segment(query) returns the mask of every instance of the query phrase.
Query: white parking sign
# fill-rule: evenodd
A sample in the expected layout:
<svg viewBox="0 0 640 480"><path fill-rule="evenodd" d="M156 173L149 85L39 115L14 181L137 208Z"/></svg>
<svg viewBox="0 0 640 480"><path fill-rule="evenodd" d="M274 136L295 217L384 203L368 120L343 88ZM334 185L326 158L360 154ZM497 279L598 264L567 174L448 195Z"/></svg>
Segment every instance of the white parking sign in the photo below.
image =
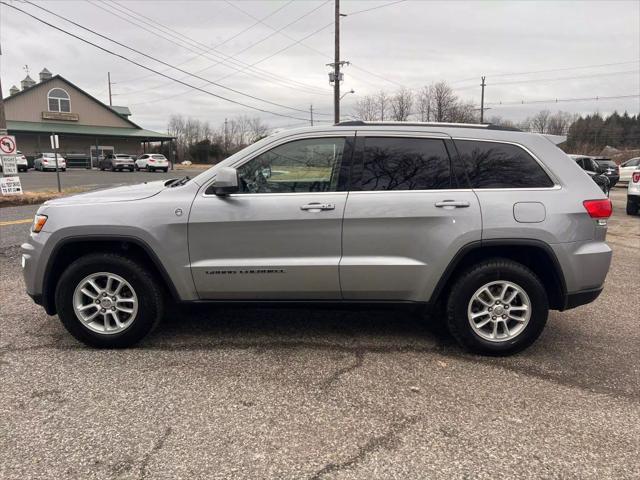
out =
<svg viewBox="0 0 640 480"><path fill-rule="evenodd" d="M23 193L21 185L20 178L16 176L11 177L6 177L0 178L0 191L2 195L6 195L21 194Z"/></svg>
<svg viewBox="0 0 640 480"><path fill-rule="evenodd" d="M1 157L2 161L1 163L2 167L2 171L4 175L14 175L18 173L17 160L16 156L3 156Z"/></svg>

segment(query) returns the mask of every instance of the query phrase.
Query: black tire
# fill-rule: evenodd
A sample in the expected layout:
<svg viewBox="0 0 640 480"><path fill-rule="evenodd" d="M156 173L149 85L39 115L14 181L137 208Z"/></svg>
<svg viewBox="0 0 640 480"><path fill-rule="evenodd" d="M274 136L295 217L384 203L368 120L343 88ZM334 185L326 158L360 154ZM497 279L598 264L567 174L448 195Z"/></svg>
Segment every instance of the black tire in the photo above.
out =
<svg viewBox="0 0 640 480"><path fill-rule="evenodd" d="M633 196L627 196L626 213L629 215L638 215L639 211L640 202L637 200L633 199Z"/></svg>
<svg viewBox="0 0 640 480"><path fill-rule="evenodd" d="M140 264L124 256L108 253L97 253L84 256L73 262L64 272L58 282L55 294L56 307L60 320L69 333L84 344L99 348L125 348L134 345L153 330L162 318L164 307L161 287L155 281L151 273ZM73 297L76 286L85 278L95 272L109 272L120 276L130 283L136 293L139 300L138 310L135 318L129 326L121 332L113 334L101 334L91 330L82 324L76 315L73 306Z"/></svg>
<svg viewBox="0 0 640 480"><path fill-rule="evenodd" d="M147 167L148 172L155 172L155 168Z"/></svg>
<svg viewBox="0 0 640 480"><path fill-rule="evenodd" d="M165 173L169 172L168 171L168 168L164 168L163 171Z"/></svg>
<svg viewBox="0 0 640 480"><path fill-rule="evenodd" d="M545 326L548 315L548 300L545 288L535 273L523 265L508 259L494 258L482 262L465 271L456 279L449 296L447 303L447 324L450 332L462 347L475 353L500 356L513 354L521 351L530 346L541 334ZM528 296L532 307L530 319L522 331L511 339L500 342L491 341L483 338L475 332L470 323L467 312L471 300L476 291L486 284L499 280L511 282L519 286Z"/></svg>
<svg viewBox="0 0 640 480"><path fill-rule="evenodd" d="M140 168L136 165L134 168L135 171L138 172L140 171Z"/></svg>

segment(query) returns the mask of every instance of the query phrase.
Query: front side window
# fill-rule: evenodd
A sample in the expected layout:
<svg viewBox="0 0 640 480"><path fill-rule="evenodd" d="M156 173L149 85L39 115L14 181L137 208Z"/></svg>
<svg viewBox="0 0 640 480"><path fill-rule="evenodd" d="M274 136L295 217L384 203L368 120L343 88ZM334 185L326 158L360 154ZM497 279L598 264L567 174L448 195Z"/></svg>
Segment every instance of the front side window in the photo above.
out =
<svg viewBox="0 0 640 480"><path fill-rule="evenodd" d="M337 187L339 171L345 147L346 138L318 138L292 141L274 148L254 158L238 168L240 183L239 193L285 193L308 192L323 192L336 191Z"/></svg>
<svg viewBox="0 0 640 480"><path fill-rule="evenodd" d="M399 190L422 190L445 189L451 188L450 160L443 141L439 139L405 138L396 137L369 137L365 139L361 186L362 191Z"/></svg>
<svg viewBox="0 0 640 480"><path fill-rule="evenodd" d="M519 146L494 142L466 140L455 140L455 144L463 164L466 169L472 188L548 188L554 185L552 181L535 159Z"/></svg>
<svg viewBox="0 0 640 480"><path fill-rule="evenodd" d="M65 90L59 88L55 88L50 90L48 94L48 105L49 111L56 112L70 112L70 98L68 94Z"/></svg>

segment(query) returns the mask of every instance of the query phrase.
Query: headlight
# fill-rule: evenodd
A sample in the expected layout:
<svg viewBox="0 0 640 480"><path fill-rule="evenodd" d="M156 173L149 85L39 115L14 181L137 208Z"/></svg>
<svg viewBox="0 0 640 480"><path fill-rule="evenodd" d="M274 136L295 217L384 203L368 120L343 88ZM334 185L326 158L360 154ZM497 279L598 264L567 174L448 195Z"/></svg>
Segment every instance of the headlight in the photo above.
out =
<svg viewBox="0 0 640 480"><path fill-rule="evenodd" d="M37 233L39 233L43 228L46 222L48 217L46 215L36 214L34 218L34 220L32 228L32 232Z"/></svg>

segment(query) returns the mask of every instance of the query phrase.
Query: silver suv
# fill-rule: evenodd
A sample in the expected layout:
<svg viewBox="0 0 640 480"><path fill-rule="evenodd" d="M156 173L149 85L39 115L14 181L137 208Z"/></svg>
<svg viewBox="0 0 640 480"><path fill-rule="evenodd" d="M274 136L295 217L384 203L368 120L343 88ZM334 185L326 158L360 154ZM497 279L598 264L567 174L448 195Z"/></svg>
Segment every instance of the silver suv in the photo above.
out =
<svg viewBox="0 0 640 480"><path fill-rule="evenodd" d="M48 201L38 211L29 241L21 246L27 293L51 315L57 314L68 331L81 342L98 347L127 347L149 333L163 315L163 299L171 297L178 302L237 302L394 303L428 307L432 317L443 317L454 337L467 349L486 354L510 354L526 348L542 333L550 309L563 311L592 301L601 293L612 255L604 239L612 204L592 180L547 137L481 125L368 123L357 121L324 128L303 128L269 136L195 177L114 188Z"/></svg>

